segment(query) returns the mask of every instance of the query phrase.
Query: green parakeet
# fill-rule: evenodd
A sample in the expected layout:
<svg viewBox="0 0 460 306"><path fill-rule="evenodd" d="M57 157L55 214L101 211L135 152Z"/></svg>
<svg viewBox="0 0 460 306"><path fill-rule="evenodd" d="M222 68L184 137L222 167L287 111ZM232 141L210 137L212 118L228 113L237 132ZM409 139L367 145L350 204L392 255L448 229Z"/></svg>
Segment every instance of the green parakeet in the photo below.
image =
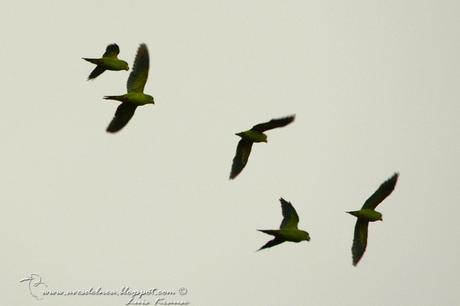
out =
<svg viewBox="0 0 460 306"><path fill-rule="evenodd" d="M358 218L355 226L353 243L352 248L352 253L353 265L356 266L362 257L366 249L368 233L368 222L383 221L382 214L374 209L387 197L391 194L394 189L398 179L399 174L395 173L394 175L380 185L378 189L367 199L361 209L357 211L349 211L348 213Z"/></svg>
<svg viewBox="0 0 460 306"><path fill-rule="evenodd" d="M254 142L267 142L267 136L263 132L276 128L283 127L289 124L294 121L296 115L292 115L287 117L277 119L273 119L267 122L255 125L249 130L238 133L235 134L242 137L237 146L236 153L233 159L233 161L230 175L230 179L233 179L243 170L247 163L251 150L252 146Z"/></svg>
<svg viewBox="0 0 460 306"><path fill-rule="evenodd" d="M146 104L154 104L154 98L151 96L143 93L148 76L149 66L149 55L147 47L145 44L141 44L138 49L132 70L127 81L127 94L116 96L105 96L104 99L116 100L122 102L118 107L112 120L106 130L107 132L114 133L122 129L127 124L134 114L137 107Z"/></svg>
<svg viewBox="0 0 460 306"><path fill-rule="evenodd" d="M303 241L309 241L310 239L308 232L298 229L298 225L299 219L298 215L291 203L286 201L282 197L280 199L282 210L283 219L279 230L257 230L264 233L275 236L275 238L269 241L257 251L267 248L280 244L286 241L296 242L297 243Z"/></svg>
<svg viewBox="0 0 460 306"><path fill-rule="evenodd" d="M106 50L102 57L103 58L82 58L85 60L92 63L98 65L94 69L89 75L88 80L94 79L105 71L107 70L116 71L125 70L129 70L128 63L122 60L118 59L118 55L120 51L117 44L111 44L106 47Z"/></svg>

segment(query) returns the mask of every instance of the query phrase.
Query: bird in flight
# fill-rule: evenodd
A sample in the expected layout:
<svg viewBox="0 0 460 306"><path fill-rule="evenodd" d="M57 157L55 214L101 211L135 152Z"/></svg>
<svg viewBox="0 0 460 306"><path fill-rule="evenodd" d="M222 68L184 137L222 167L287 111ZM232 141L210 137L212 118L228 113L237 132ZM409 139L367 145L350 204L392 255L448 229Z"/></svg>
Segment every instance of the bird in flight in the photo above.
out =
<svg viewBox="0 0 460 306"><path fill-rule="evenodd" d="M295 118L295 114L287 117L277 119L273 119L267 122L255 125L249 130L238 133L235 134L241 138L237 146L236 153L233 159L233 161L230 175L230 179L234 179L243 170L247 163L251 150L252 146L254 142L267 142L267 135L263 132L276 128L283 127L293 122Z"/></svg>
<svg viewBox="0 0 460 306"><path fill-rule="evenodd" d="M276 245L280 244L286 241L296 242L297 243L303 241L309 241L310 237L308 232L298 229L298 225L299 219L298 215L296 211L290 202L288 202L282 198L280 199L282 210L283 219L280 226L280 230L257 230L264 233L275 236L275 238L269 241L258 250L259 251L266 248L272 247Z"/></svg>
<svg viewBox="0 0 460 306"><path fill-rule="evenodd" d="M357 211L348 211L348 213L358 218L357 219L354 231L354 236L352 248L352 253L353 265L356 266L362 257L366 249L368 233L368 222L383 221L382 214L374 209L381 203L381 202L393 192L398 179L399 173L394 173L392 177L391 177L381 184L377 190L367 199L361 209Z"/></svg>
<svg viewBox="0 0 460 306"><path fill-rule="evenodd" d="M88 80L94 79L105 71L107 70L116 71L125 70L129 70L128 63L118 58L118 53L119 55L120 50L117 44L111 44L106 47L106 50L102 57L103 58L82 58L85 60L92 63L98 65L94 69L89 75Z"/></svg>
<svg viewBox="0 0 460 306"><path fill-rule="evenodd" d="M106 130L107 132L114 133L120 130L127 124L134 114L137 107L146 104L154 104L154 98L150 95L143 93L148 76L149 66L149 55L147 47L145 44L141 44L138 49L132 70L127 81L127 94L116 96L105 96L104 99L116 100L122 102L118 107L112 120Z"/></svg>

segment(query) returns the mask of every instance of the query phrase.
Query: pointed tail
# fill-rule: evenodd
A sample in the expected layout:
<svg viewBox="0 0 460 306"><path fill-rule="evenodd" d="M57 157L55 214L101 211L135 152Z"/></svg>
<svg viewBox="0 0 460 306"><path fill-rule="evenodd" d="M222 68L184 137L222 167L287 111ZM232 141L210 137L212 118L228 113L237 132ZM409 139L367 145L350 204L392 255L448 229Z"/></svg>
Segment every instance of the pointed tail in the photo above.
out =
<svg viewBox="0 0 460 306"><path fill-rule="evenodd" d="M122 95L120 96L104 96L103 98L107 100L115 100L123 102L124 100L123 98L125 97Z"/></svg>
<svg viewBox="0 0 460 306"><path fill-rule="evenodd" d="M280 230L262 230L258 229L258 231L265 233L270 235L277 236L277 235L279 231Z"/></svg>
<svg viewBox="0 0 460 306"><path fill-rule="evenodd" d="M90 58L81 58L91 63L96 64L96 65L100 63L100 59Z"/></svg>

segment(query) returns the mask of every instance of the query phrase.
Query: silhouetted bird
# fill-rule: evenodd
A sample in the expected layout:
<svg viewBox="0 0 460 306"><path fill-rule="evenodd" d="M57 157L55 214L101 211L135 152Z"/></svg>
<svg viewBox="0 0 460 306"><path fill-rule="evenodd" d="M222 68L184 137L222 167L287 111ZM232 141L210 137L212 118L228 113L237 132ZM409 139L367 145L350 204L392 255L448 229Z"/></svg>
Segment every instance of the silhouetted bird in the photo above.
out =
<svg viewBox="0 0 460 306"><path fill-rule="evenodd" d="M394 189L398 179L399 174L395 173L393 176L380 185L378 189L367 199L361 209L357 211L349 211L348 213L358 218L355 226L353 243L352 248L353 265L356 266L362 257L366 249L367 244L368 228L369 222L379 221L377 220L383 221L382 214L374 210L385 198L391 194Z"/></svg>
<svg viewBox="0 0 460 306"><path fill-rule="evenodd" d="M282 198L280 198L281 205L282 209L283 219L279 230L257 230L264 233L275 236L275 238L269 241L258 250L275 246L286 241L296 242L297 243L301 241L309 241L310 239L308 232L298 229L298 225L299 219L298 215L291 203L286 201Z"/></svg>
<svg viewBox="0 0 460 306"><path fill-rule="evenodd" d="M243 169L246 165L251 151L252 146L254 142L267 142L267 136L262 132L276 128L283 127L289 124L294 121L296 115L294 115L283 118L273 119L268 122L263 123L255 125L249 130L241 132L235 134L241 137L241 139L238 143L236 153L233 159L232 167L230 177L230 179L234 179Z"/></svg>
<svg viewBox="0 0 460 306"><path fill-rule="evenodd" d="M118 55L120 51L117 44L111 44L106 47L106 50L102 58L82 58L85 60L92 63L98 65L94 69L89 75L88 80L94 79L105 71L107 70L116 71L125 70L129 70L128 63L122 60L118 59Z"/></svg>

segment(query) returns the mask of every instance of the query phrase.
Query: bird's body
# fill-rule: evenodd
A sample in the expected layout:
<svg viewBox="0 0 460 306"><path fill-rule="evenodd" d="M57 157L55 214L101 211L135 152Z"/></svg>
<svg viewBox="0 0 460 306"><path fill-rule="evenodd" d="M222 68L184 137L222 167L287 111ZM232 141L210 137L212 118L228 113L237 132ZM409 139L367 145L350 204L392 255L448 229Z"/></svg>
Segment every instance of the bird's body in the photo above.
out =
<svg viewBox="0 0 460 306"><path fill-rule="evenodd" d="M147 104L151 104L153 100L153 96L143 94L143 93L132 92L123 95L115 96L105 96L104 99L116 100L124 103L128 103L133 104L139 106Z"/></svg>
<svg viewBox="0 0 460 306"><path fill-rule="evenodd" d="M230 177L230 179L233 179L243 170L247 163L252 147L253 143L267 142L267 135L263 132L265 131L276 128L285 126L289 124L294 121L295 116L293 115L284 118L274 119L264 123L258 124L254 126L250 129L242 132L236 133L236 135L241 137L241 139L238 143L236 153L233 159L232 167Z"/></svg>
<svg viewBox="0 0 460 306"><path fill-rule="evenodd" d="M357 217L354 232L354 236L352 250L353 265L356 266L362 257L367 247L368 231L368 222L383 221L382 214L374 209L383 201L383 200L393 192L395 186L399 176L396 172L393 176L380 185L378 189L368 198L360 210L356 211L348 211L347 213Z"/></svg>
<svg viewBox="0 0 460 306"><path fill-rule="evenodd" d="M306 241L310 240L309 235L306 231L295 229L281 229L277 230L258 230L260 231L267 234L275 236L275 238L280 239L284 241L296 242L297 243L306 240Z"/></svg>
<svg viewBox="0 0 460 306"><path fill-rule="evenodd" d="M267 135L262 132L257 131L253 130L249 130L234 134L244 139L255 143L262 142L267 142Z"/></svg>
<svg viewBox="0 0 460 306"><path fill-rule="evenodd" d="M127 93L123 95L109 96L105 96L104 99L111 100L116 100L122 102L117 109L114 117L107 128L107 132L114 133L119 131L127 124L134 114L137 107L148 104L154 104L154 98L150 95L143 93L148 76L149 64L149 56L147 47L145 44L141 44L138 49L131 74L130 75L127 82Z"/></svg>
<svg viewBox="0 0 460 306"><path fill-rule="evenodd" d="M299 219L297 213L291 203L286 201L282 198L280 198L281 206L282 208L283 220L280 226L280 229L274 230L257 230L264 233L274 236L275 238L269 241L258 250L271 247L277 245L286 241L294 242L309 241L310 237L308 232L298 229L298 225Z"/></svg>
<svg viewBox="0 0 460 306"><path fill-rule="evenodd" d="M346 212L348 213L360 219L362 219L371 222L378 221L382 221L382 215L380 212L370 209L360 209L362 210L354 211L350 211Z"/></svg>
<svg viewBox="0 0 460 306"><path fill-rule="evenodd" d="M105 71L107 70L114 71L129 70L128 63L118 58L119 51L119 47L115 44L110 44L112 45L107 46L106 51L102 58L82 58L85 60L96 65L97 65L91 73L88 78L88 80L94 79Z"/></svg>
<svg viewBox="0 0 460 306"><path fill-rule="evenodd" d="M92 63L97 65L106 70L117 71L125 70L129 70L129 66L128 66L127 62L124 61L117 58L105 57L101 57L103 58L82 58L85 60Z"/></svg>

